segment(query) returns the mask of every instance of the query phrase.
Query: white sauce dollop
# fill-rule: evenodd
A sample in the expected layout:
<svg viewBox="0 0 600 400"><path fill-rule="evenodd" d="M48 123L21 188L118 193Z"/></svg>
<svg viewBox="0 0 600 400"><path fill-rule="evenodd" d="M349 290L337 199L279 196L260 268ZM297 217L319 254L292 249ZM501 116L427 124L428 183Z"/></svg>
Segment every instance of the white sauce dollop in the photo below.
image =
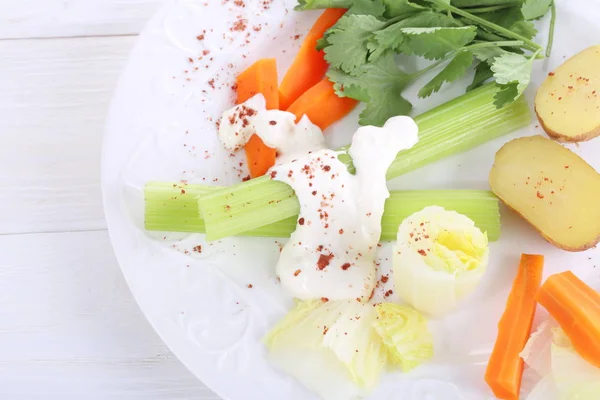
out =
<svg viewBox="0 0 600 400"><path fill-rule="evenodd" d="M295 156L307 154L308 152L326 148L326 144L321 129L312 123L306 116L302 117L298 123L295 122L296 117L293 113L277 110L267 110L263 94L257 94L245 102L232 108L224 113L220 123L218 132L219 138L224 147L231 151L236 151L240 149L246 144L253 134L257 134L267 146L277 149L277 164L292 161Z"/></svg>
<svg viewBox="0 0 600 400"><path fill-rule="evenodd" d="M278 150L277 165L270 170L271 178L287 183L294 189L301 208L296 230L282 250L277 266L277 273L282 283L291 295L300 299L326 298L330 300L359 299L366 302L371 296L376 284L375 254L381 233L381 222L385 201L389 196L386 183L386 172L398 153L415 145L418 141L418 127L410 117L401 116L390 118L383 127L366 126L359 128L354 135L349 151L357 171L353 176L338 158L339 152L327 149L321 130L304 117L296 124L294 114L276 110L266 110L264 97L259 94L223 114L219 129L219 137L224 146L232 151L238 150L256 133L267 145Z"/></svg>
<svg viewBox="0 0 600 400"><path fill-rule="evenodd" d="M284 247L277 265L277 273L286 289L295 297L302 299L326 298L330 300L354 299L369 300L376 283L375 255L381 232L381 222L385 200L390 196L386 184L386 173L399 151L410 148L418 142L418 127L410 117L393 117L382 128L369 126L359 128L355 134L349 152L356 168L356 175L350 174L344 164L337 159L338 153L331 150L321 150L298 158L296 162L274 167L271 174L274 178L290 185L294 190L299 200L301 209L296 230Z"/></svg>

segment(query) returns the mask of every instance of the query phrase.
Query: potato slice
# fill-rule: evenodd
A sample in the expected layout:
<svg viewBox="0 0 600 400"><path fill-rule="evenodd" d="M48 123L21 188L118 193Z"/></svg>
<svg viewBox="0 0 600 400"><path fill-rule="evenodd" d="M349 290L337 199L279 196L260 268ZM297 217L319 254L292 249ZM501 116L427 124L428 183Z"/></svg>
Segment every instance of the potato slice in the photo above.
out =
<svg viewBox="0 0 600 400"><path fill-rule="evenodd" d="M497 153L489 178L491 189L506 205L514 210L532 225L550 242L560 248L570 251L583 251L596 245L600 239L600 175L579 156L552 140L539 136L517 138L504 145Z"/></svg>
<svg viewBox="0 0 600 400"><path fill-rule="evenodd" d="M539 121L548 135L560 141L569 142L577 142L589 140L600 135L600 44L589 48L577 54L568 60L548 76L537 92L535 100L535 108Z"/></svg>

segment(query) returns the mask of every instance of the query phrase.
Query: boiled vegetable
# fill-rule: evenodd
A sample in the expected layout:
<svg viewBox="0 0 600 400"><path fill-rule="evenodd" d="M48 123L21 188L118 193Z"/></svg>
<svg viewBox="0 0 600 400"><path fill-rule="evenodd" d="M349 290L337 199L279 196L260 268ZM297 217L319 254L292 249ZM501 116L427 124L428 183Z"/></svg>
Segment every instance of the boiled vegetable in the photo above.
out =
<svg viewBox="0 0 600 400"><path fill-rule="evenodd" d="M523 359L519 356L529 337L535 313L536 305L535 295L541 284L544 259L541 255L522 254L519 268L506 304L505 310L498 324L498 335L485 374L485 380L496 397L503 399L518 400L519 396L523 369Z"/></svg>
<svg viewBox="0 0 600 400"><path fill-rule="evenodd" d="M500 199L537 229L546 239L558 247L571 251L583 251L596 245L600 239L600 208L597 203L600 196L600 175L579 156L553 141L540 136L533 136L513 140L502 147L496 154L494 165L490 173L489 180L491 189Z"/></svg>
<svg viewBox="0 0 600 400"><path fill-rule="evenodd" d="M389 363L393 366L397 366L404 372L411 370L428 360L433 356L433 337L427 326L427 319L420 313L411 307L390 303L380 303L375 306L377 314L377 320L374 325L376 331L381 338L385 347L388 352L388 357Z"/></svg>
<svg viewBox="0 0 600 400"><path fill-rule="evenodd" d="M339 97L335 93L333 85L328 78L324 78L300 96L286 111L295 114L298 120L304 115L308 116L309 120L323 130L344 117L354 109L358 103L356 100L345 97Z"/></svg>
<svg viewBox="0 0 600 400"><path fill-rule="evenodd" d="M600 134L600 44L588 48L572 57L555 70L550 73L538 90L535 100L535 109L540 122L545 131L552 137L565 142L578 142L592 139Z"/></svg>
<svg viewBox="0 0 600 400"><path fill-rule="evenodd" d="M405 219L399 227L397 241L394 251L393 267L395 288L402 300L422 312L437 316L444 314L455 309L458 304L476 288L486 269L488 260L488 241L486 235L480 231L468 217L438 206L431 206L417 212Z"/></svg>
<svg viewBox="0 0 600 400"><path fill-rule="evenodd" d="M401 152L388 170L386 178L391 179L444 157L462 152L517 129L530 125L530 114L526 101L522 98L513 104L497 110L493 103L495 94L499 89L493 85L485 85L423 114L415 118L419 128L419 143L409 150ZM201 211L212 240L238 234L243 231L255 229L297 215L299 211L298 200L289 186L265 177L262 177L210 193L200 198ZM347 154L343 153L338 156L348 165L349 169L353 169L351 159Z"/></svg>
<svg viewBox="0 0 600 400"><path fill-rule="evenodd" d="M586 360L593 365L600 368L600 294L591 288L569 271L550 276L539 291L537 295L537 300L551 314L568 336L577 352Z"/></svg>
<svg viewBox="0 0 600 400"><path fill-rule="evenodd" d="M527 342L526 348L532 351L522 351L522 356L527 366L533 368L542 378L527 397L527 400L556 400L565 399L596 400L600 391L600 369L585 361L575 350L570 340L552 318L543 322Z"/></svg>
<svg viewBox="0 0 600 400"><path fill-rule="evenodd" d="M387 361L387 355L382 342L373 327L378 315L371 304L361 303L353 299L346 301L323 301L319 300L299 302L265 337L264 341L269 351L268 358L279 368L295 377L310 389L316 392L324 399L349 399L365 393L376 385Z"/></svg>
<svg viewBox="0 0 600 400"><path fill-rule="evenodd" d="M426 191L392 191L386 203L382 224L381 240L392 240L396 238L398 225L409 215L431 204L432 199L447 208L463 213L473 219L479 228L488 232L488 236L491 241L498 240L500 233L500 218L497 198L490 191L466 190L430 190ZM222 187L194 184L166 182L148 182L144 188L145 208L145 229L155 231L196 232L205 233L207 231L198 209L198 197L220 189ZM296 229L297 215L249 231L237 225L235 235L271 237L288 237ZM266 207L261 211L254 211L256 218L262 218L260 213L268 213L270 208ZM224 220L223 225L229 226L229 220ZM213 236L215 232L209 231L209 236ZM239 216L231 220L246 218ZM232 231L231 227L227 227L226 231Z"/></svg>
<svg viewBox="0 0 600 400"><path fill-rule="evenodd" d="M274 58L260 60L253 64L237 77L237 104L243 103L255 95L260 93L264 96L267 109L279 109L278 83L276 61ZM276 150L265 145L258 135L253 135L245 146L245 151L247 158L247 162L251 177L256 177L264 175L275 163L276 154Z"/></svg>
<svg viewBox="0 0 600 400"><path fill-rule="evenodd" d="M322 50L317 50L317 41L322 38L325 31L335 24L345 13L347 9L333 8L324 11L309 31L302 44L292 63L283 79L279 88L279 99L281 109L285 110L305 92L318 83L323 77L329 66L324 59L324 54Z"/></svg>

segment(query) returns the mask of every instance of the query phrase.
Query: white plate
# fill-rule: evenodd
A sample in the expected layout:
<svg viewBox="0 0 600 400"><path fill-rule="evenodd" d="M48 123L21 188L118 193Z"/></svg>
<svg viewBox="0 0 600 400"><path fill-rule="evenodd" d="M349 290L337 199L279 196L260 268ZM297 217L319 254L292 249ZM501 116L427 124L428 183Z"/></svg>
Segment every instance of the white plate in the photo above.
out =
<svg viewBox="0 0 600 400"><path fill-rule="evenodd" d="M278 253L277 240L254 238L229 239L206 245L202 235L150 234L142 229L143 201L141 190L146 181L163 180L226 185L237 182L247 173L239 168L240 156L230 157L217 143L215 122L222 111L231 105L233 92L230 88L236 74L261 57L276 57L282 76L317 13L292 11L297 0L244 0L245 7L237 6L233 0L184 0L168 2L152 19L140 37L113 99L104 145L102 173L106 215L114 249L131 290L149 321L173 352L202 381L224 398L235 400L262 399L313 399L312 395L293 379L269 366L260 339L292 303L275 279L274 268ZM496 328L521 252L543 253L547 260L546 275L571 268L589 280L596 278L595 264L600 266L600 253L596 250L575 254L559 251L545 242L532 229L509 212L503 210L502 239L491 247L491 266L477 294L458 312L432 323L436 339L435 361L408 374L387 374L371 399L488 399L493 397L482 380L485 365L494 340ZM535 122L531 127L401 177L392 183L391 188L487 188L487 175L497 148L512 137L542 133ZM534 81L528 95L529 99L549 69L558 66L565 58L595 43L600 34L597 21L600 16L600 4L587 0L558 1L559 16L554 51L549 64L537 63ZM327 133L333 146L349 143L357 118L349 117ZM571 148L600 170L600 139ZM416 114L461 93L459 86L452 86L430 100L416 102ZM381 248L382 262L389 258L390 246ZM202 254L191 251L198 243L204 245ZM235 30L245 24L244 32ZM414 100L415 87L410 92Z"/></svg>

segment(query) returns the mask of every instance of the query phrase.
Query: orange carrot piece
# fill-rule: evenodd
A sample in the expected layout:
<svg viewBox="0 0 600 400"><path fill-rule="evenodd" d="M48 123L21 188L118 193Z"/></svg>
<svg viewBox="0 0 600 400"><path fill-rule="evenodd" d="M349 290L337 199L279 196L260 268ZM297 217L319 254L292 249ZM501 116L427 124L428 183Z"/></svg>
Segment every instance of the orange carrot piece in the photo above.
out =
<svg viewBox="0 0 600 400"><path fill-rule="evenodd" d="M485 375L485 380L497 398L502 399L518 400L523 369L523 360L519 354L523 349L529 337L536 308L535 296L541 284L544 260L544 256L536 255L522 254L518 272L507 301L505 310L498 324L498 335L492 353L490 357Z"/></svg>
<svg viewBox="0 0 600 400"><path fill-rule="evenodd" d="M327 9L321 15L309 31L291 65L283 79L279 88L281 109L285 110L305 92L319 82L323 77L328 68L328 65L324 58L324 52L316 50L317 41L323 37L324 33L336 23L345 13L347 9Z"/></svg>
<svg viewBox="0 0 600 400"><path fill-rule="evenodd" d="M588 286L571 272L567 271L562 273L553 275L548 278L537 294L537 301L554 317L571 341L576 351L587 361L600 369L600 294Z"/></svg>
<svg viewBox="0 0 600 400"><path fill-rule="evenodd" d="M335 93L333 85L327 78L323 78L321 81L307 91L294 102L287 110L296 115L297 120L301 119L305 114L312 122L323 130L332 124L345 116L354 109L359 102L353 99L345 97L338 97Z"/></svg>
<svg viewBox="0 0 600 400"><path fill-rule="evenodd" d="M265 97L267 109L279 109L278 81L276 63L276 59L270 58L259 60L237 77L237 104L242 103L259 93ZM245 150L250 174L252 178L264 175L275 163L276 154L276 150L265 145L258 135L253 135L245 146Z"/></svg>

